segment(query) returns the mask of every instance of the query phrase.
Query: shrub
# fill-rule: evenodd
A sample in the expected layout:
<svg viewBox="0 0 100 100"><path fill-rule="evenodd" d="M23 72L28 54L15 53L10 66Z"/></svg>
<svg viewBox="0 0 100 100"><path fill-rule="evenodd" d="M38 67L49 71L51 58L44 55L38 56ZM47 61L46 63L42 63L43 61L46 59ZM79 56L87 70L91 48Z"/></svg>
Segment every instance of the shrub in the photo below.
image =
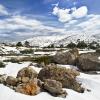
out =
<svg viewBox="0 0 100 100"><path fill-rule="evenodd" d="M44 62L45 66L46 65L53 62L52 59L52 57L50 56L41 56L43 57L39 57L35 59L35 62L40 63Z"/></svg>
<svg viewBox="0 0 100 100"><path fill-rule="evenodd" d="M2 62L0 62L0 68L6 67L4 66L6 65Z"/></svg>
<svg viewBox="0 0 100 100"><path fill-rule="evenodd" d="M4 60L4 62L10 62L15 63L19 63L19 60L15 58L11 58L11 59Z"/></svg>
<svg viewBox="0 0 100 100"><path fill-rule="evenodd" d="M75 48L76 46L76 44L72 42L68 44L67 47L70 48Z"/></svg>
<svg viewBox="0 0 100 100"><path fill-rule="evenodd" d="M82 49L87 48L87 44L83 41L79 41L78 45L77 43L77 48L78 48Z"/></svg>
<svg viewBox="0 0 100 100"><path fill-rule="evenodd" d="M19 47L23 46L21 42L19 42L15 45Z"/></svg>
<svg viewBox="0 0 100 100"><path fill-rule="evenodd" d="M20 53L25 54L32 54L33 53L33 49L26 49L22 51L20 51Z"/></svg>
<svg viewBox="0 0 100 100"><path fill-rule="evenodd" d="M89 46L90 49L96 49L100 47L99 43L98 43L94 41L90 43Z"/></svg>

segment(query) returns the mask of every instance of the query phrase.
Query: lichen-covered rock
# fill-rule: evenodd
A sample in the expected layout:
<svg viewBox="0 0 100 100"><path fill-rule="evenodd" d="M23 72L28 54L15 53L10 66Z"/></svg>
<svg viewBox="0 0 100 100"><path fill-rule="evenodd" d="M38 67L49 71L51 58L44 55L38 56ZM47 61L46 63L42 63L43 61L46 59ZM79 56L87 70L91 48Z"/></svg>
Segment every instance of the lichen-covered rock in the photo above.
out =
<svg viewBox="0 0 100 100"><path fill-rule="evenodd" d="M62 88L62 84L58 81L49 79L46 79L44 83L44 89L48 91L48 92L54 96L57 96L66 97L67 94L66 91L65 92Z"/></svg>
<svg viewBox="0 0 100 100"><path fill-rule="evenodd" d="M50 79L58 81L62 83L62 87L72 89L78 92L82 92L83 88L81 88L81 85L77 82L75 78L76 78L76 76L80 74L78 71L71 69L62 68L62 67L53 66L51 67L46 67L41 70L38 75L38 78L43 81L45 81L45 79Z"/></svg>
<svg viewBox="0 0 100 100"><path fill-rule="evenodd" d="M16 80L18 79L11 76L8 76L6 79L6 83L7 85L16 86L18 81Z"/></svg>
<svg viewBox="0 0 100 100"><path fill-rule="evenodd" d="M79 55L79 53L78 49L75 48L67 52L62 53L64 52L59 52L53 57L53 61L58 64L66 64L75 65L76 64L76 60Z"/></svg>
<svg viewBox="0 0 100 100"><path fill-rule="evenodd" d="M27 83L23 83L18 85L15 90L17 92L28 95L33 95L33 96L38 94L39 92L40 94L40 89L38 85L33 81L32 80Z"/></svg>
<svg viewBox="0 0 100 100"><path fill-rule="evenodd" d="M78 68L83 71L100 71L100 60L98 59L100 56L99 52L98 54L96 53L84 53L86 54L82 54L78 57L77 64Z"/></svg>
<svg viewBox="0 0 100 100"><path fill-rule="evenodd" d="M33 79L37 77L37 73L33 68L29 67L26 67L22 69L18 72L17 77L17 78L21 77L25 77L32 78Z"/></svg>

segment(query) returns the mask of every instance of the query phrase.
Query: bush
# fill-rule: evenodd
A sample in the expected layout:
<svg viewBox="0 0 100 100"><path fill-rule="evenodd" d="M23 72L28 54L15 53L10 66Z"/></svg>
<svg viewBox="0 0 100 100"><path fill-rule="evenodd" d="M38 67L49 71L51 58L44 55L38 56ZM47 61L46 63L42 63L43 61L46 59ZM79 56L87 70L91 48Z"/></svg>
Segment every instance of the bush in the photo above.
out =
<svg viewBox="0 0 100 100"><path fill-rule="evenodd" d="M11 59L4 60L4 62L10 62L15 63L19 63L19 60L15 58L11 58Z"/></svg>
<svg viewBox="0 0 100 100"><path fill-rule="evenodd" d="M98 43L94 41L90 43L89 46L90 49L98 49L100 47L99 43Z"/></svg>
<svg viewBox="0 0 100 100"><path fill-rule="evenodd" d="M22 51L20 51L20 53L25 54L32 54L33 53L33 49L26 49Z"/></svg>
<svg viewBox="0 0 100 100"><path fill-rule="evenodd" d="M6 67L4 66L6 65L2 62L0 62L0 68Z"/></svg>
<svg viewBox="0 0 100 100"><path fill-rule="evenodd" d="M21 42L18 42L16 45L16 46L21 47L23 46Z"/></svg>
<svg viewBox="0 0 100 100"><path fill-rule="evenodd" d="M68 44L67 47L70 48L75 48L76 46L76 44L72 42Z"/></svg>
<svg viewBox="0 0 100 100"><path fill-rule="evenodd" d="M78 45L77 43L77 48L78 48L82 49L87 48L88 45L83 41L79 41Z"/></svg>
<svg viewBox="0 0 100 100"><path fill-rule="evenodd" d="M35 62L40 63L44 62L45 66L46 65L53 62L52 59L52 57L50 56L41 56L43 57L39 57L35 59Z"/></svg>

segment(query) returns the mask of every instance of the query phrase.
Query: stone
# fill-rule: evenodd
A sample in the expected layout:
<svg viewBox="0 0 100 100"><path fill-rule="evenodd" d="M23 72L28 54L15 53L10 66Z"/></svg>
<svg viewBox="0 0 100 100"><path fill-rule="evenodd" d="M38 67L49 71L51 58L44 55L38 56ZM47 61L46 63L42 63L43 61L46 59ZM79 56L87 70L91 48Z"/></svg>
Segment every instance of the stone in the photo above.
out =
<svg viewBox="0 0 100 100"><path fill-rule="evenodd" d="M100 57L100 54L94 53L84 53L86 54L81 54L78 58L77 63L77 67L82 71L100 71L100 60L97 58Z"/></svg>
<svg viewBox="0 0 100 100"><path fill-rule="evenodd" d="M6 80L6 76L7 77L4 73L4 75L0 75L0 84L5 84Z"/></svg>
<svg viewBox="0 0 100 100"><path fill-rule="evenodd" d="M37 77L37 73L33 68L29 67L26 67L22 69L18 72L17 77L17 78L21 77L25 77L32 78L33 79Z"/></svg>
<svg viewBox="0 0 100 100"><path fill-rule="evenodd" d="M54 96L56 96L66 97L67 93L62 89L62 85L59 81L48 79L46 79L44 83L44 89L48 91L48 92ZM65 95L64 96L64 94L65 94ZM61 96L61 95L62 95L63 96Z"/></svg>
<svg viewBox="0 0 100 100"><path fill-rule="evenodd" d="M29 82L29 78L27 77L22 77L22 83L28 83Z"/></svg>
<svg viewBox="0 0 100 100"><path fill-rule="evenodd" d="M40 93L40 87L35 83L33 82L35 81L30 81L27 83L23 83L18 85L15 90L17 92L28 95L32 95L32 96L36 95Z"/></svg>
<svg viewBox="0 0 100 100"><path fill-rule="evenodd" d="M67 52L59 52L53 57L53 61L58 64L63 64L76 65L76 60L79 55L79 53L78 49L74 48L76 49L73 49Z"/></svg>
<svg viewBox="0 0 100 100"><path fill-rule="evenodd" d="M8 76L6 79L6 83L7 85L16 86L18 81L16 80L18 79L11 76Z"/></svg>
<svg viewBox="0 0 100 100"><path fill-rule="evenodd" d="M38 78L43 81L45 81L47 79L55 80L61 82L62 83L62 87L65 88L73 89L74 90L78 92L82 92L83 88L82 89L81 84L79 84L76 80L76 76L80 75L81 74L77 71L72 69L68 69L61 67L54 66L50 67L46 67L41 70L40 71L38 75Z"/></svg>

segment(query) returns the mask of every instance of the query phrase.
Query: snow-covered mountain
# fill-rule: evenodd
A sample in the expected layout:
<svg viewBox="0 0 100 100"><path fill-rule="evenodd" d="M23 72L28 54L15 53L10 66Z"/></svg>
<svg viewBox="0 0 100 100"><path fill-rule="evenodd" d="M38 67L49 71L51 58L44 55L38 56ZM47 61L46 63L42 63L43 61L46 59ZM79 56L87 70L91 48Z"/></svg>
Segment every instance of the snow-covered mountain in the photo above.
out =
<svg viewBox="0 0 100 100"><path fill-rule="evenodd" d="M58 45L58 46L62 44L65 45L69 43L70 42L77 42L78 39L83 40L86 42L89 42L96 41L100 43L100 34L98 33L99 34L93 33L89 33L75 32L76 31L72 32L74 31L70 32L72 31L66 33L68 34L65 35L60 35L54 36L56 35L52 36L38 36L22 41L24 42L25 41L29 41L32 46L38 46L42 47L47 46L51 44Z"/></svg>

